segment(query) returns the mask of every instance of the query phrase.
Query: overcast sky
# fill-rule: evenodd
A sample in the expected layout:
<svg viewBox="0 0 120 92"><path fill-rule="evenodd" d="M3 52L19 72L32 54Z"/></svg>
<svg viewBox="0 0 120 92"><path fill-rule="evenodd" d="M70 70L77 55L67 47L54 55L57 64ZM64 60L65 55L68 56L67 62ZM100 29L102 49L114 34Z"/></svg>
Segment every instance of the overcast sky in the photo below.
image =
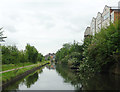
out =
<svg viewBox="0 0 120 92"><path fill-rule="evenodd" d="M20 50L22 49L24 50L27 43L36 47L38 51L45 55L45 54L55 52L59 49L61 48L64 43L72 42L75 40L81 43L82 43L83 38L84 36L84 32L87 26L89 26L92 19L92 17L96 17L97 16L97 12L102 12L104 8L105 5L112 6L117 6L119 0L0 0L0 27L4 27L4 35L7 36L6 42L3 44L12 45L16 45Z"/></svg>

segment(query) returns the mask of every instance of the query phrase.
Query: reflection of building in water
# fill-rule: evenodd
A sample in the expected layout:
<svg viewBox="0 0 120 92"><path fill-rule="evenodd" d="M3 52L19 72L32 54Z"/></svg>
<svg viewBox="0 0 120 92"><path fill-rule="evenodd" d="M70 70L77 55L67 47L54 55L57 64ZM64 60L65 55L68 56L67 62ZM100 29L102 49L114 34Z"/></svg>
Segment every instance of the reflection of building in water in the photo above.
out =
<svg viewBox="0 0 120 92"><path fill-rule="evenodd" d="M45 66L49 69L56 69L56 65L54 63L50 63L52 64Z"/></svg>

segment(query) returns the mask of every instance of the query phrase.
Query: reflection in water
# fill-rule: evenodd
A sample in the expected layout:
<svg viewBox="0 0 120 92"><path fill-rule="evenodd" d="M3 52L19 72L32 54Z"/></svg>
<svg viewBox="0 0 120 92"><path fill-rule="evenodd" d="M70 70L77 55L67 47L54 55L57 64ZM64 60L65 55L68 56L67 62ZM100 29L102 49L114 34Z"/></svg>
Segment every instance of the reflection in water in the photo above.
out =
<svg viewBox="0 0 120 92"><path fill-rule="evenodd" d="M39 74L43 72L41 69L40 70L36 70L38 71L34 73L33 74L28 76L25 80L25 83L28 89L29 87L30 89L31 85L32 85L37 81L39 77L38 74L39 72Z"/></svg>
<svg viewBox="0 0 120 92"><path fill-rule="evenodd" d="M55 63L51 63L51 64L45 66L49 69L54 69L52 70L56 69L56 67Z"/></svg>
<svg viewBox="0 0 120 92"><path fill-rule="evenodd" d="M74 86L76 90L83 88L82 87L81 82L80 84L79 76L73 71L66 66L58 65L57 64L56 70L64 79L65 84L66 83L69 83Z"/></svg>
<svg viewBox="0 0 120 92"><path fill-rule="evenodd" d="M38 74L42 73L43 72L42 69L40 69L34 72L35 73L30 74L24 78L19 80L20 81L15 81L17 82L13 83L4 89L1 90L4 92L4 90L14 90L14 91L19 89L20 86L25 84L27 87L28 88L32 87L30 86L32 85L37 81L39 77Z"/></svg>
<svg viewBox="0 0 120 92"><path fill-rule="evenodd" d="M38 72L34 73L35 74L28 76L30 77L27 77L25 81L27 83L25 83L28 89L29 88L30 88L31 85L35 83L38 79Z"/></svg>
<svg viewBox="0 0 120 92"><path fill-rule="evenodd" d="M76 90L120 90L120 76L116 75L112 75L98 74L94 75L90 74L92 75L84 74L76 73L76 72L71 70L66 67L68 66L64 66L64 67L60 65L56 65L58 66L56 68L57 72L66 80L63 82L72 83L70 84L74 86Z"/></svg>
<svg viewBox="0 0 120 92"><path fill-rule="evenodd" d="M47 65L42 71L41 69L31 74L30 74L26 77L25 78L15 82L5 89L6 90L75 90L76 92L82 90L120 90L120 76L110 75L105 75L95 74L97 75L89 74L82 74L74 71L70 69L66 66L60 65L56 65L53 63L50 64L52 65Z"/></svg>
<svg viewBox="0 0 120 92"><path fill-rule="evenodd" d="M120 90L120 76L115 75L117 76L113 75L96 75L92 77L86 81L86 85L84 82L83 86L84 84L84 89L89 90Z"/></svg>

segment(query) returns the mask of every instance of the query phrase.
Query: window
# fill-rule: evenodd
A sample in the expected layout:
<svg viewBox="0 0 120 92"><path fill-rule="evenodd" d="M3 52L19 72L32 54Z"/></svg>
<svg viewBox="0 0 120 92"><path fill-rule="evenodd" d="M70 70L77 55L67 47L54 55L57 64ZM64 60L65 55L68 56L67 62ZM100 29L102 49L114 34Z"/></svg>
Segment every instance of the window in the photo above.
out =
<svg viewBox="0 0 120 92"><path fill-rule="evenodd" d="M104 19L105 21L108 17L109 19L110 13L106 13L108 14L104 15Z"/></svg>
<svg viewBox="0 0 120 92"><path fill-rule="evenodd" d="M112 12L111 15L111 22L115 21L114 20L114 12Z"/></svg>

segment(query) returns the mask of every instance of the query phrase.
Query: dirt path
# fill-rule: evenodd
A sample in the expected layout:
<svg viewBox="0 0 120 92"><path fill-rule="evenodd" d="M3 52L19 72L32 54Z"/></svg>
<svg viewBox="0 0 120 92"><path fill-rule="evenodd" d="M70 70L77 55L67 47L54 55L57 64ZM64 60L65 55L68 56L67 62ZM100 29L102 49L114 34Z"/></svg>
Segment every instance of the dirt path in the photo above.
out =
<svg viewBox="0 0 120 92"><path fill-rule="evenodd" d="M26 66L17 68L4 71L1 71L0 74L3 73L15 70L20 69L27 67L33 66L35 65L28 65L30 66Z"/></svg>

